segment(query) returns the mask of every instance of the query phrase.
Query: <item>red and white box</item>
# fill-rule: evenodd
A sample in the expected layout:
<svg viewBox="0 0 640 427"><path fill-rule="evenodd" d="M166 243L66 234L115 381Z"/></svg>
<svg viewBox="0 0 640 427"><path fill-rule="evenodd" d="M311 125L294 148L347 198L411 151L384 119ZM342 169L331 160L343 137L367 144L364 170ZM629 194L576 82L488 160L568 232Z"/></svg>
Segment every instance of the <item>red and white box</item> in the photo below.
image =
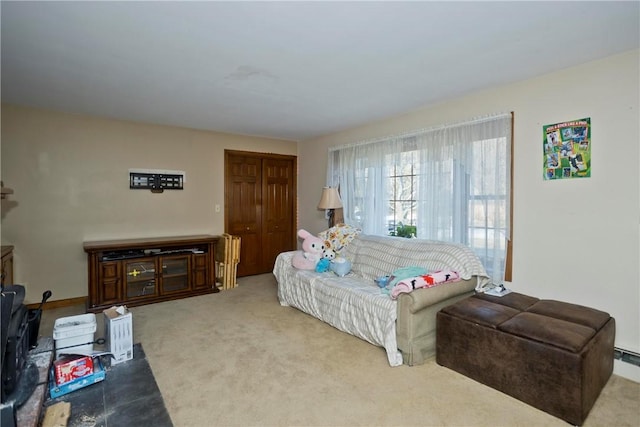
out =
<svg viewBox="0 0 640 427"><path fill-rule="evenodd" d="M93 361L92 357L89 356L73 355L64 356L54 361L53 363L55 375L55 380L57 385L62 385L82 377L93 374L94 370Z"/></svg>

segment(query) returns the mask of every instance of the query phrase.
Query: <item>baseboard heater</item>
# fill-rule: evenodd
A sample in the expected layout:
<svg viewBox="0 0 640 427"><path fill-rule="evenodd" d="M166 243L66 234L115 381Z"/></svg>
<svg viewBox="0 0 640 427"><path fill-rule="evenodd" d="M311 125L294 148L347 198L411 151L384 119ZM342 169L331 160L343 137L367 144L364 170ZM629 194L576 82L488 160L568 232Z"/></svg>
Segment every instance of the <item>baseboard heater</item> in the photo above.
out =
<svg viewBox="0 0 640 427"><path fill-rule="evenodd" d="M615 347L614 348L614 359L620 360L640 367L640 354L627 350Z"/></svg>

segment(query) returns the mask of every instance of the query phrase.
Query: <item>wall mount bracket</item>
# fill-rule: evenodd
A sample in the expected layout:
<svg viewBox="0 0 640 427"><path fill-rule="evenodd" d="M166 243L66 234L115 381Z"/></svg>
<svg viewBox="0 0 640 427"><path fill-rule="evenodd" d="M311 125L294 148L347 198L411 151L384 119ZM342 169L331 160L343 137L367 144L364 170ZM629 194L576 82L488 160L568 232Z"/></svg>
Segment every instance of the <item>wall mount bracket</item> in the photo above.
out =
<svg viewBox="0 0 640 427"><path fill-rule="evenodd" d="M178 171L155 171L149 170L137 171L129 170L129 189L138 189L149 190L153 193L161 193L165 190L183 190L185 178L184 172Z"/></svg>

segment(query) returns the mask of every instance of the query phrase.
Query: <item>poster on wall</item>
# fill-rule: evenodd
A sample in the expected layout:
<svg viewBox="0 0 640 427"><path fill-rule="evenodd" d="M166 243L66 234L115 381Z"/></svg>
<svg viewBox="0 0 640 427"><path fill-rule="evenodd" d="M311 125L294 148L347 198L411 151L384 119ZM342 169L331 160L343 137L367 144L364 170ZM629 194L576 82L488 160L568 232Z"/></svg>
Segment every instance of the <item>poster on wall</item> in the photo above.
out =
<svg viewBox="0 0 640 427"><path fill-rule="evenodd" d="M543 175L545 180L550 180L591 177L591 140L590 117L581 119L543 126Z"/></svg>

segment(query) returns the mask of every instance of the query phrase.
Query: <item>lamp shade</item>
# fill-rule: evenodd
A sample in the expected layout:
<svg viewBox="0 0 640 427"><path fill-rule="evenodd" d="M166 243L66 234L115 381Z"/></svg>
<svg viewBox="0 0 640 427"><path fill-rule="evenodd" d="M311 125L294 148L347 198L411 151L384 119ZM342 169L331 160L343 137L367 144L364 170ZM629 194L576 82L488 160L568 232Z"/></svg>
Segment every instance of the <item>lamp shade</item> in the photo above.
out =
<svg viewBox="0 0 640 427"><path fill-rule="evenodd" d="M320 201L318 205L318 209L338 209L343 207L340 197L336 188L328 187L323 187L322 193Z"/></svg>

